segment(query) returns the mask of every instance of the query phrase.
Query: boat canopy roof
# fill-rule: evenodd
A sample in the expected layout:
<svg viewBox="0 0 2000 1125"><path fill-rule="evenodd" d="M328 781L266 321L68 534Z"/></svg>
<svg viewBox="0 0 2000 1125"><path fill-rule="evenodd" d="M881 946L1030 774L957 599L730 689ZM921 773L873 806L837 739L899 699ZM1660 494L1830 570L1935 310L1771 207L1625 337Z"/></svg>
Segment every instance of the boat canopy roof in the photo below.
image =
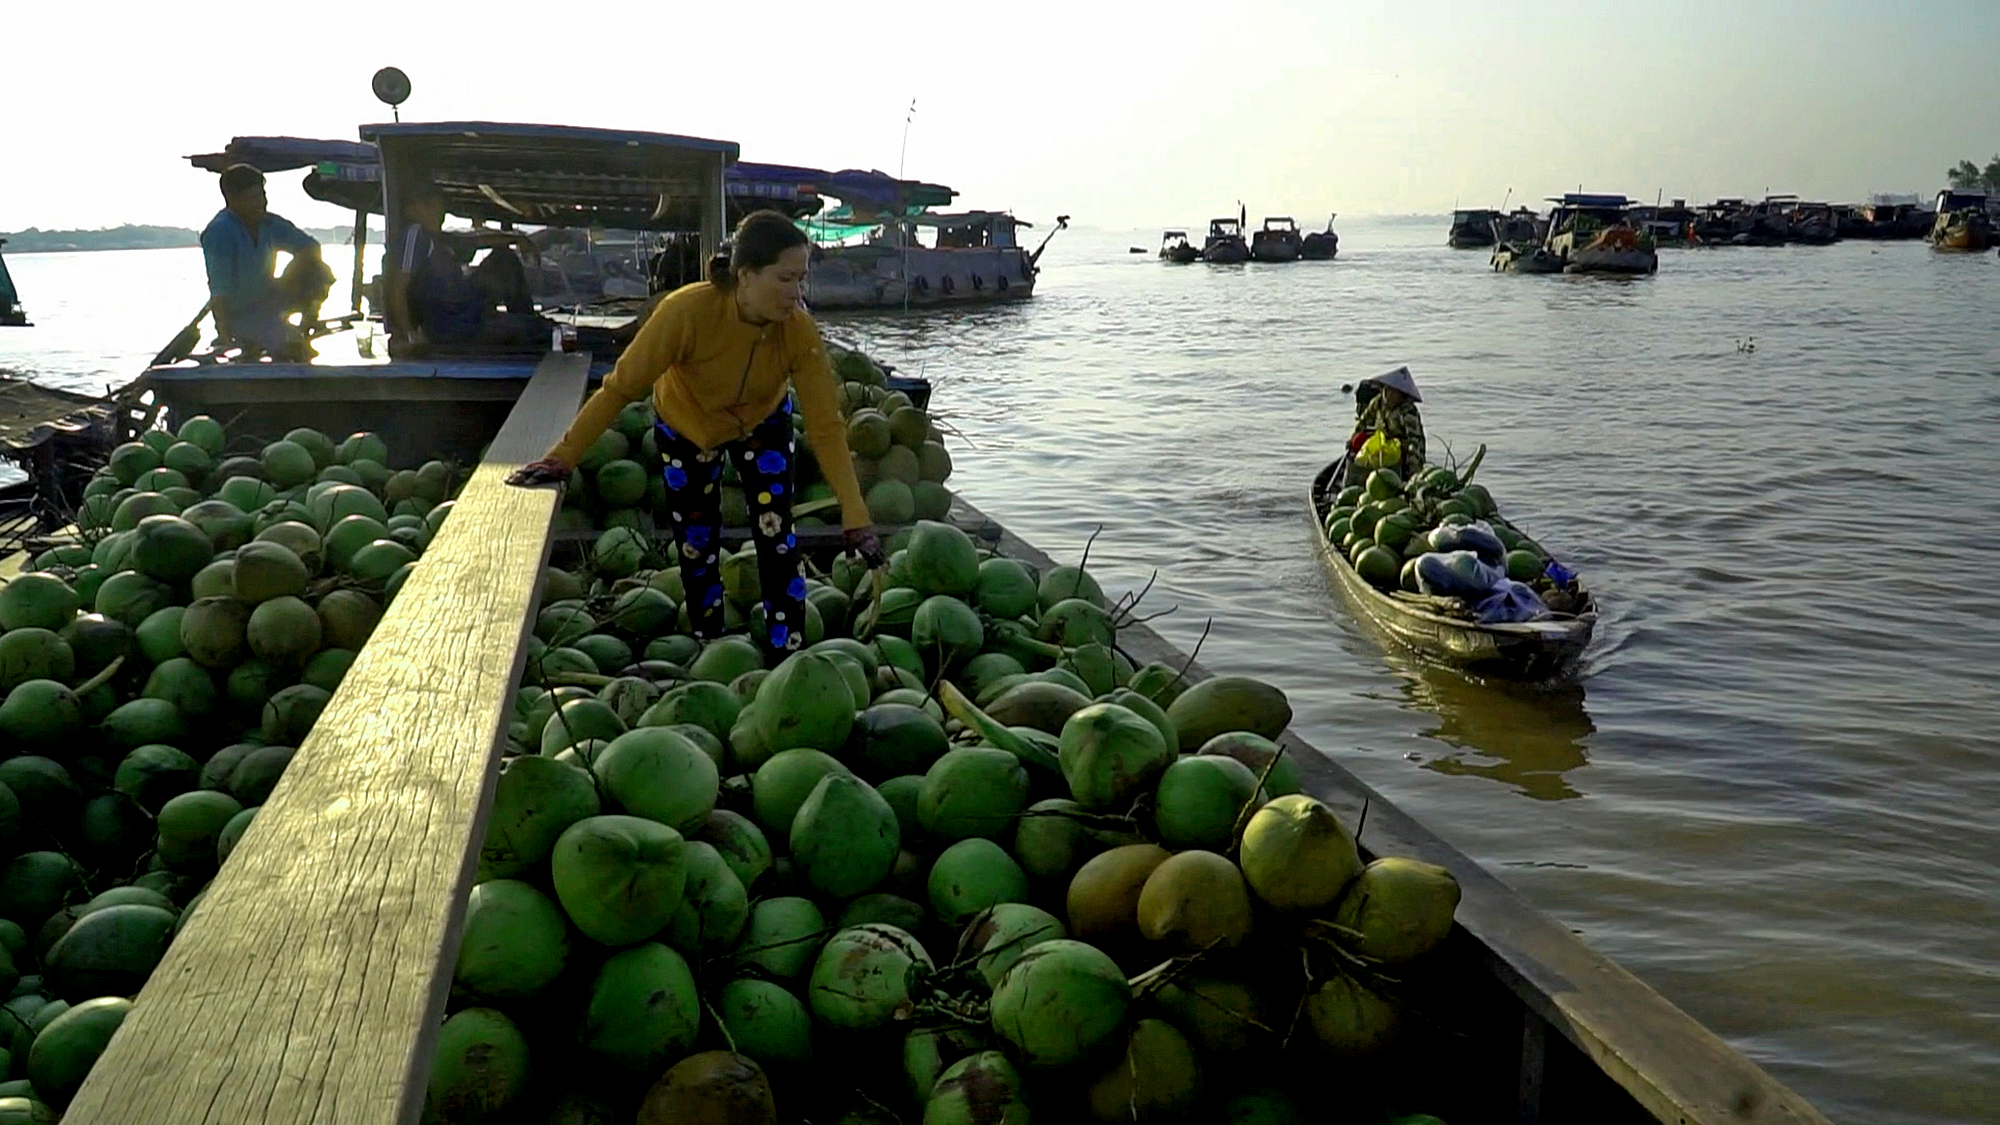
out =
<svg viewBox="0 0 2000 1125"><path fill-rule="evenodd" d="M1566 193L1559 197L1548 197L1548 201L1576 208L1621 208L1629 206L1631 202L1628 198L1618 194Z"/></svg>

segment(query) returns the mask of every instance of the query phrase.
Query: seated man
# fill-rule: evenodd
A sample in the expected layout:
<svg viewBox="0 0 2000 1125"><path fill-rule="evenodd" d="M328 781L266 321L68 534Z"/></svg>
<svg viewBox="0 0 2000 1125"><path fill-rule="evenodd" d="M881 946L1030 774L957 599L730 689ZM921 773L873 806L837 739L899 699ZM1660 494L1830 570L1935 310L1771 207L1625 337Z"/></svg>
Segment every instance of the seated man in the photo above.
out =
<svg viewBox="0 0 2000 1125"><path fill-rule="evenodd" d="M418 186L403 209L407 222L388 280L389 307L397 332L398 351L420 351L432 344L528 344L546 340L555 323L536 314L523 262L510 243L536 256L535 245L526 233L494 230L446 231L441 227L445 214L442 193L432 184ZM468 271L465 264L480 247L491 247L484 260Z"/></svg>
<svg viewBox="0 0 2000 1125"><path fill-rule="evenodd" d="M319 309L329 292L335 276L322 260L320 244L284 218L268 212L264 174L253 166L235 163L220 173L219 184L225 203L200 235L219 344L298 361L311 357L304 330L317 324ZM278 250L288 251L292 258L282 278L272 276ZM301 314L301 325L295 328L287 319L294 312Z"/></svg>

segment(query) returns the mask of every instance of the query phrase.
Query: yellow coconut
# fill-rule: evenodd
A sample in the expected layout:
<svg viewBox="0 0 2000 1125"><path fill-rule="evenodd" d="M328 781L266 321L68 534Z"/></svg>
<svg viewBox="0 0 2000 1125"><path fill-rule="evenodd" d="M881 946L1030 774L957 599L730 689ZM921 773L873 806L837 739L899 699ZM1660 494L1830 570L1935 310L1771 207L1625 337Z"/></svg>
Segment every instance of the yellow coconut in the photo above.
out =
<svg viewBox="0 0 2000 1125"><path fill-rule="evenodd" d="M1250 818L1242 839L1239 863L1251 890L1264 902L1282 912L1308 913L1330 906L1363 869L1353 836L1327 805L1301 793L1274 798Z"/></svg>
<svg viewBox="0 0 2000 1125"><path fill-rule="evenodd" d="M1318 985L1306 1002L1306 1014L1316 1037L1324 1048L1334 1055L1351 1058L1375 1056L1396 1041L1402 1026L1402 1011L1394 1002L1362 985L1346 974L1337 974Z"/></svg>
<svg viewBox="0 0 2000 1125"><path fill-rule="evenodd" d="M1450 932L1461 891L1455 876L1442 867L1405 857L1383 857L1369 864L1341 898L1333 919L1348 932L1340 940L1351 953L1387 965L1396 965L1415 960L1438 946Z"/></svg>
<svg viewBox="0 0 2000 1125"><path fill-rule="evenodd" d="M1138 844L1109 849L1086 862L1069 883L1066 906L1071 938L1095 944L1132 938L1138 936L1138 904L1143 888L1152 872L1171 857L1165 849L1153 844Z"/></svg>
<svg viewBox="0 0 2000 1125"><path fill-rule="evenodd" d="M1248 889L1236 865L1215 852L1188 850L1171 856L1152 871L1142 888L1137 905L1138 925L1143 936L1151 941L1166 943L1186 953L1214 948L1233 949L1243 944L1252 930L1253 912Z"/></svg>

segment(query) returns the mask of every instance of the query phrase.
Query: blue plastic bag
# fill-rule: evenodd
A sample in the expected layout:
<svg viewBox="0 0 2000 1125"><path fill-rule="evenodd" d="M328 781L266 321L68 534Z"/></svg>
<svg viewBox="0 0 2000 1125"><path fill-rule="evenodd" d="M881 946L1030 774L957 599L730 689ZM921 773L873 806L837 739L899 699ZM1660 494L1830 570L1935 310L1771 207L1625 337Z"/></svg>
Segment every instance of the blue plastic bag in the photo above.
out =
<svg viewBox="0 0 2000 1125"><path fill-rule="evenodd" d="M1550 615L1550 611L1531 587L1516 580L1503 580L1500 586L1487 597L1473 606L1474 617L1482 624L1511 623L1534 621Z"/></svg>
<svg viewBox="0 0 2000 1125"><path fill-rule="evenodd" d="M1504 569L1506 549L1504 545L1484 521L1476 521L1465 525L1448 525L1439 527L1431 533L1429 543L1434 552L1446 553L1471 550L1485 563Z"/></svg>
<svg viewBox="0 0 2000 1125"><path fill-rule="evenodd" d="M1555 585L1560 588L1567 588L1577 577L1576 572L1552 559L1547 562L1544 572L1545 576Z"/></svg>
<svg viewBox="0 0 2000 1125"><path fill-rule="evenodd" d="M1416 567L1416 577L1420 591L1427 595L1462 598L1471 601L1482 600L1506 580L1504 569L1488 564L1473 551L1461 550L1450 552L1432 552L1419 556Z"/></svg>

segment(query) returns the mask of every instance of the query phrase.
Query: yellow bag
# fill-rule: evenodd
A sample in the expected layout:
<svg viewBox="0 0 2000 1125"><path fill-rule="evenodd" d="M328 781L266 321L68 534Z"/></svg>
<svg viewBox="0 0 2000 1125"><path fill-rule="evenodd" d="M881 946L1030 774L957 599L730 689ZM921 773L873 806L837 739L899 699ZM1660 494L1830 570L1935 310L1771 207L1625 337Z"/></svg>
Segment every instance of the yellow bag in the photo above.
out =
<svg viewBox="0 0 2000 1125"><path fill-rule="evenodd" d="M1376 431L1365 441L1356 457L1356 463L1363 468L1374 469L1400 467L1402 453L1400 439L1386 437L1382 431Z"/></svg>

